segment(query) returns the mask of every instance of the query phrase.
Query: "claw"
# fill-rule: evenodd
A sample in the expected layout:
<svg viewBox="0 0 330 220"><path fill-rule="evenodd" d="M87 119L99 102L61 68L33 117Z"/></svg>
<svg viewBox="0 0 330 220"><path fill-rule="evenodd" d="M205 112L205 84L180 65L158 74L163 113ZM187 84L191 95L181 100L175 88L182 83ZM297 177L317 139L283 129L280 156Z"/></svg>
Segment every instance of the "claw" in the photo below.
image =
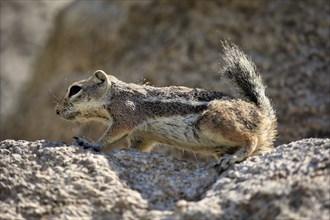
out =
<svg viewBox="0 0 330 220"><path fill-rule="evenodd" d="M219 162L212 167L215 168L218 172L220 174L227 170L232 164L232 156L230 155L224 155L224 156L220 158Z"/></svg>
<svg viewBox="0 0 330 220"><path fill-rule="evenodd" d="M74 136L73 139L75 139L75 143L79 145L79 146L83 146L83 142L78 140L81 138Z"/></svg>
<svg viewBox="0 0 330 220"><path fill-rule="evenodd" d="M75 139L75 144L79 145L80 146L84 146L84 144L82 140L81 142L81 138L74 136L73 139Z"/></svg>
<svg viewBox="0 0 330 220"><path fill-rule="evenodd" d="M100 150L97 146L86 141L82 138L74 136L73 139L75 139L75 144L82 147L84 149L92 149L96 152L100 152Z"/></svg>
<svg viewBox="0 0 330 220"><path fill-rule="evenodd" d="M220 164L215 164L213 167L219 175L223 173L226 169L222 168Z"/></svg>
<svg viewBox="0 0 330 220"><path fill-rule="evenodd" d="M91 148L96 152L100 152L100 149L96 148Z"/></svg>

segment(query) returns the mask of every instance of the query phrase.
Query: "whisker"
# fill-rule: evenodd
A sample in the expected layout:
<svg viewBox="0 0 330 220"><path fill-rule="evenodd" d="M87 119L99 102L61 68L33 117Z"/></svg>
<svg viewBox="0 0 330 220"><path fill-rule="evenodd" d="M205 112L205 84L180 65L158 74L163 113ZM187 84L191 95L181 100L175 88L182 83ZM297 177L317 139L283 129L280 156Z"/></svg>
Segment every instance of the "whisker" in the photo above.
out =
<svg viewBox="0 0 330 220"><path fill-rule="evenodd" d="M61 100L58 99L53 93L51 89L49 91L53 99L53 101L55 104L59 104Z"/></svg>

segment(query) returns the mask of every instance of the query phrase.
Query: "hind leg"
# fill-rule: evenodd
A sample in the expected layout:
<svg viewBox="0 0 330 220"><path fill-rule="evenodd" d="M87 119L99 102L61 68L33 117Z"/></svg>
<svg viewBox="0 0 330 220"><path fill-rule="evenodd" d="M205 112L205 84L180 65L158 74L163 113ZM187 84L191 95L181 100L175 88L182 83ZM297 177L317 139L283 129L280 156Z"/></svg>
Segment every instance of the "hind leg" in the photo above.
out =
<svg viewBox="0 0 330 220"><path fill-rule="evenodd" d="M238 162L245 160L245 159L253 154L257 146L257 141L259 140L255 137L252 137L248 138L245 145L232 155L224 155L224 156L220 158L219 162L215 165L215 167L219 173L221 173L227 169L232 165Z"/></svg>
<svg viewBox="0 0 330 220"><path fill-rule="evenodd" d="M217 166L220 172L224 170L234 163L242 161L253 154L258 145L258 131L261 121L261 117L258 110L254 105L240 100L231 101L227 100L215 100L210 103L208 110L204 112L198 122L198 126L205 136L217 143L219 147L214 153L218 153L219 152L225 154L229 152L232 155L226 155L221 157ZM231 150L235 148L235 152Z"/></svg>

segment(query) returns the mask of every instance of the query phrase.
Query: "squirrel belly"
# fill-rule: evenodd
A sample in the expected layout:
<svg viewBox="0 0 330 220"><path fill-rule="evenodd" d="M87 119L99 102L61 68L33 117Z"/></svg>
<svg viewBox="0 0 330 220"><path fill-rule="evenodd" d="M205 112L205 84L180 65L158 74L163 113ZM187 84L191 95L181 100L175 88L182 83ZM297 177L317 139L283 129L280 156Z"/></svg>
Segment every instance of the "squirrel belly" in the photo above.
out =
<svg viewBox="0 0 330 220"><path fill-rule="evenodd" d="M276 136L277 122L275 112L268 98L265 94L265 87L255 65L237 46L224 44L224 53L223 58L226 64L221 73L240 91L242 98L238 98L220 92L179 86L157 87L122 82L115 77L107 74L100 70L96 71L90 78L73 83L69 88L64 97L56 107L56 113L65 120L76 121L97 120L108 124L108 128L97 143L90 143L81 138L76 137L76 143L85 148L90 148L99 151L106 147L112 149L121 149L133 147L145 152L151 150L155 144L159 143L172 146L181 149L212 155L220 160L217 166L219 173L233 164L241 161L250 156L271 150Z"/></svg>

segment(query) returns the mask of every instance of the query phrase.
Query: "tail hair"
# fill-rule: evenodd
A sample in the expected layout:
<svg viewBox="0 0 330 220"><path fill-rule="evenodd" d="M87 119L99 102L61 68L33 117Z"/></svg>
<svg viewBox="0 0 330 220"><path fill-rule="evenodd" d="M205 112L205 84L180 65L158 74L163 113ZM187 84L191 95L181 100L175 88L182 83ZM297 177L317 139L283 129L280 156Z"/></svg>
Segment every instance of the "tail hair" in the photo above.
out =
<svg viewBox="0 0 330 220"><path fill-rule="evenodd" d="M248 56L241 51L235 44L223 43L224 54L223 58L225 62L225 66L222 72L225 76L227 78L238 87L240 93L250 101L254 103L270 116L274 116L275 114L270 102L268 98L265 93L265 87L261 77L258 73L257 69L255 65Z"/></svg>

